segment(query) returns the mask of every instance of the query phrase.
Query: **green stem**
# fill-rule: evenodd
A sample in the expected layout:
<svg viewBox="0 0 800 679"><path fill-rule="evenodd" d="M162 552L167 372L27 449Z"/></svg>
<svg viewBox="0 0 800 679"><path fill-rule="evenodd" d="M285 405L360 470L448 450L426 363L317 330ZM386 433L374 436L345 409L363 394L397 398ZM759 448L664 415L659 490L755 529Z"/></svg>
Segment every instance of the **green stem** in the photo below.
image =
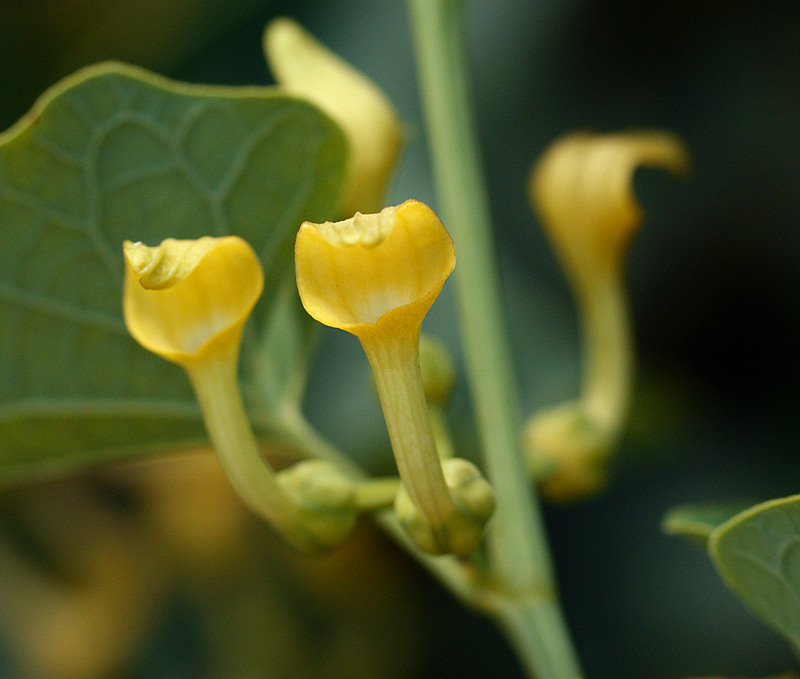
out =
<svg viewBox="0 0 800 679"><path fill-rule="evenodd" d="M372 369L400 478L414 505L426 519L435 536L435 540L442 553L449 551L453 538L451 527L459 511L446 484L426 403L419 363L419 330L412 332L401 332L396 335L368 334L359 337Z"/></svg>
<svg viewBox="0 0 800 679"><path fill-rule="evenodd" d="M530 671L540 679L574 679L582 674L556 599L554 578L542 518L524 467L520 439L519 407L512 369L490 223L487 195L481 171L463 47L463 8L461 0L408 0L416 46L420 84L432 151L434 171L445 221L456 243L459 261L455 276L459 300L468 377L473 396L489 479L497 492L497 510L487 537L489 561L495 584L505 598L514 602L513 610L500 606L495 610L502 626L518 630L513 639L527 638L524 650L516 645ZM522 629L539 631L524 636Z"/></svg>
<svg viewBox="0 0 800 679"><path fill-rule="evenodd" d="M373 479L360 483L357 488L356 493L356 505L359 512L373 512L382 511L391 508L393 504L400 485L400 480L395 477L385 477L387 478Z"/></svg>
<svg viewBox="0 0 800 679"><path fill-rule="evenodd" d="M185 366L203 414L204 422L218 458L232 486L252 511L266 520L299 550L313 552L317 547L314 537L309 531L303 511L286 493L269 464L264 458L255 438L243 404L237 374L238 343L231 343L231 347L225 347L203 359Z"/></svg>
<svg viewBox="0 0 800 679"><path fill-rule="evenodd" d="M531 676L536 678L559 677L580 679L580 668L569 668L566 663L566 659L574 654L570 646L565 646L565 640L562 632L565 622L559 606L546 597L531 596L514 601L507 601L495 611L494 616L499 626L504 632ZM541 649L550 649L543 653Z"/></svg>

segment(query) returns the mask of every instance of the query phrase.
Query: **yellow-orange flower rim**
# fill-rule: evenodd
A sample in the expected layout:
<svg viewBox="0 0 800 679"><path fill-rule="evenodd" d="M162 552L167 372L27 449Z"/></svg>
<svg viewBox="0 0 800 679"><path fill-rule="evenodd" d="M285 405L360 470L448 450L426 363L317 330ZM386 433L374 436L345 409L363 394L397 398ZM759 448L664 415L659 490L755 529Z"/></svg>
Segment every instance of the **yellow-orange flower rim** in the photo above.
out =
<svg viewBox="0 0 800 679"><path fill-rule="evenodd" d="M209 354L233 344L237 349L242 329L263 289L263 274L258 257L245 241L235 236L218 238L207 237L196 240L165 239L157 248L126 241L124 247L126 266L123 308L125 321L131 335L145 348L168 360L184 365L201 360Z"/></svg>
<svg viewBox="0 0 800 679"><path fill-rule="evenodd" d="M418 326L437 296L455 264L455 250L452 240L437 216L427 205L415 200L409 200L398 206L386 208L379 213L367 215L356 214L353 218L339 222L303 223L297 235L295 251L297 283L302 302L309 314L323 324L345 330L359 336Z"/></svg>
<svg viewBox="0 0 800 679"><path fill-rule="evenodd" d="M605 135L582 132L570 134L558 140L544 153L531 174L529 188L531 201L539 213L544 227L570 274L580 279L597 274L597 269L619 265L632 235L640 225L643 215L634 195L632 180L635 169L640 166L663 168L675 173L684 172L689 166L688 152L679 138L668 132L640 131Z"/></svg>

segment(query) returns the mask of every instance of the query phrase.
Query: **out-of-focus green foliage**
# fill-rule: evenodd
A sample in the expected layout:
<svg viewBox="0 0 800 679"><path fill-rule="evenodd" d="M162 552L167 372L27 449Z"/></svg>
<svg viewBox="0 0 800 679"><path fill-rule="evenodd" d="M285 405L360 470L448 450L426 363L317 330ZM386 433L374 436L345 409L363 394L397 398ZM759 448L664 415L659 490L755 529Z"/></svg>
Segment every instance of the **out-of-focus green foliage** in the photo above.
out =
<svg viewBox="0 0 800 679"><path fill-rule="evenodd" d="M749 502L720 502L718 503L703 503L679 505L669 510L662 520L662 528L666 534L683 536L705 549L710 537L715 529L751 505Z"/></svg>
<svg viewBox="0 0 800 679"><path fill-rule="evenodd" d="M347 149L341 130L314 106L267 88L211 88L176 83L132 67L110 64L82 70L46 93L26 118L0 138L0 352L0 478L21 477L43 469L59 469L202 439L198 412L182 372L138 347L129 336L121 320L122 242L125 238L156 244L166 237L187 238L234 233L245 238L259 254L265 273L265 292L255 312L245 352L265 331L269 304L291 262L291 244L296 226L304 219L327 218L340 196Z"/></svg>
<svg viewBox="0 0 800 679"><path fill-rule="evenodd" d="M729 586L740 596L755 613L780 632L796 650L800 651L800 552L800 496L793 496L759 504L735 516L712 532L709 541L708 548L716 566Z"/></svg>

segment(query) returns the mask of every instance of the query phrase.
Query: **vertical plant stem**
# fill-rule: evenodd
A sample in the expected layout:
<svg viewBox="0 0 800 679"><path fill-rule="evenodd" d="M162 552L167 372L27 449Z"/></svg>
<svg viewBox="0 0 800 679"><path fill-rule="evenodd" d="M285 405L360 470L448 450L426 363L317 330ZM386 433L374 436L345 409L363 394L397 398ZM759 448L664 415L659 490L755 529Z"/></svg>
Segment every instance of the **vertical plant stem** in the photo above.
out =
<svg viewBox="0 0 800 679"><path fill-rule="evenodd" d="M455 272L469 382L475 406L488 476L498 493L497 510L487 537L489 562L495 584L508 604L496 608L494 613L511 638L530 672L540 679L576 679L581 673L557 600L551 562L540 512L525 470L520 445L519 405L513 376L485 186L481 171L475 126L472 116L463 42L463 8L461 0L407 0L416 44L419 77L433 159L434 170L444 220L456 243L460 263Z"/></svg>

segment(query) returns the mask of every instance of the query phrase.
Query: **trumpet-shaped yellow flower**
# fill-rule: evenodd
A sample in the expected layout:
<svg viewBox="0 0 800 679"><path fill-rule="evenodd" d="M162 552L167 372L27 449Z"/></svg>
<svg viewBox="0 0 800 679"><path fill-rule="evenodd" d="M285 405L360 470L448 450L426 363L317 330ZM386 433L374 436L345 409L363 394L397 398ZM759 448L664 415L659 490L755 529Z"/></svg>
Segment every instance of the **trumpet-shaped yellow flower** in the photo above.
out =
<svg viewBox="0 0 800 679"><path fill-rule="evenodd" d="M433 211L418 201L409 200L397 207L388 207L376 214L357 214L349 220L319 224L303 223L296 238L296 268L298 287L303 304L311 316L326 325L345 330L361 338L417 328L455 266L455 249L451 238Z"/></svg>
<svg viewBox="0 0 800 679"><path fill-rule="evenodd" d="M581 399L535 415L526 426L525 438L531 472L543 479L543 491L555 499L571 499L592 493L604 485L609 454L617 440L628 409L633 371L633 343L623 277L624 257L630 239L644 218L632 192L632 175L640 165L662 167L676 173L687 169L689 162L685 147L675 136L660 131L610 135L572 134L556 142L536 165L530 179L530 198L560 259L577 298L583 329L583 386Z"/></svg>
<svg viewBox="0 0 800 679"><path fill-rule="evenodd" d="M235 236L220 238L205 237L198 240L182 240L167 239L156 248L126 241L123 246L126 262L126 271L123 309L126 324L131 334L142 346L168 360L186 366L220 350L221 346L238 346L243 327L262 291L263 274L257 255L246 242Z"/></svg>
<svg viewBox="0 0 800 679"><path fill-rule="evenodd" d="M277 81L284 89L307 99L318 106L341 126L349 142L351 154L348 178L341 206L342 214L352 214L357 211L374 212L380 208L387 185L402 148L402 130L396 112L384 94L365 76L319 43L296 23L282 17L269 24L264 35L264 47L270 66Z"/></svg>
<svg viewBox="0 0 800 679"><path fill-rule="evenodd" d="M417 201L408 201L396 207L389 207L376 214L360 215L341 222L320 224L304 223L298 232L295 251L297 283L302 302L311 316L324 324L351 332L359 338L371 366L404 489L429 526L430 539L418 544L425 551L467 553L477 546L476 539L464 540L466 533L479 536L488 516L477 517L453 497L444 477L426 404L419 359L419 338L421 322L455 265L455 249L449 235L432 209Z"/></svg>
<svg viewBox="0 0 800 679"><path fill-rule="evenodd" d="M531 200L541 216L543 225L570 276L578 282L589 284L604 269L619 267L626 247L632 235L642 222L643 214L632 192L632 174L638 166L662 167L676 173L686 170L689 164L688 153L679 138L665 132L635 132L606 135L576 133L560 139L547 150L532 172L529 186Z"/></svg>
<svg viewBox="0 0 800 679"><path fill-rule="evenodd" d="M320 498L319 490L311 502L291 484L276 476L262 455L247 418L237 380L237 365L242 329L262 290L263 273L257 256L246 242L237 237L209 238L192 241L165 240L159 247L148 247L140 243L125 242L126 274L123 307L126 324L133 337L147 349L185 368L200 404L208 432L221 463L232 485L247 505L277 528L287 540L303 551L326 549L340 544L352 530L356 519L355 488L342 490L347 484L340 474L327 486L316 475L313 487L334 487L339 491Z"/></svg>

